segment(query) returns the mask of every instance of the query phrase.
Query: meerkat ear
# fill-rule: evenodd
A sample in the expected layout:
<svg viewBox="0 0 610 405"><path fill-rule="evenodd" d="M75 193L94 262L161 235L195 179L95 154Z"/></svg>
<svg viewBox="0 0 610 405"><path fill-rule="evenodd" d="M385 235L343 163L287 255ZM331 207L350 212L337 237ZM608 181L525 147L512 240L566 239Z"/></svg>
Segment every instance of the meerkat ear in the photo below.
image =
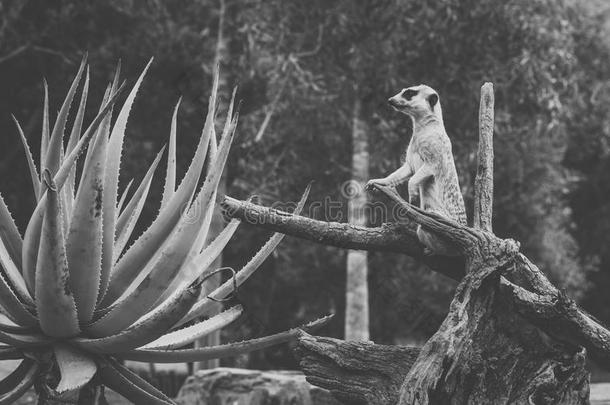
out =
<svg viewBox="0 0 610 405"><path fill-rule="evenodd" d="M433 110L435 105L437 104L439 98L437 94L431 94L427 99L429 103L431 109Z"/></svg>

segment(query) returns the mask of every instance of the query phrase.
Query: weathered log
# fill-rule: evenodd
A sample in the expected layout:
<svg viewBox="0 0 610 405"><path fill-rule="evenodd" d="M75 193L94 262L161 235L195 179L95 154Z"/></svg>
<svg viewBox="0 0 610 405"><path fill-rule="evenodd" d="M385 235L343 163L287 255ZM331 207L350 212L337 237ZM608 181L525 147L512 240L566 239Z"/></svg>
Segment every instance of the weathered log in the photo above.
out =
<svg viewBox="0 0 610 405"><path fill-rule="evenodd" d="M312 336L304 332L299 337L295 352L300 359L300 366L306 375L309 382L331 391L335 397L347 404L365 404L392 405L397 402L400 388L408 371L420 352L420 348L414 347L378 345L371 342L362 342L346 341L325 337Z"/></svg>

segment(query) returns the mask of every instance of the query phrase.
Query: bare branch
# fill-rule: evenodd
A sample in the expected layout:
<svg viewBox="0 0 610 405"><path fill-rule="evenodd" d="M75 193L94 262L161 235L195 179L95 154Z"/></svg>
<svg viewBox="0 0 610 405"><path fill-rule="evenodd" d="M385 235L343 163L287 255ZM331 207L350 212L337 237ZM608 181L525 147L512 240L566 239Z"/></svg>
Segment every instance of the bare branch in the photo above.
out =
<svg viewBox="0 0 610 405"><path fill-rule="evenodd" d="M286 75L283 80L274 98L269 106L267 106L265 116L263 121L254 139L254 142L259 142L262 138L268 126L280 100L283 94L285 88L288 81L288 75Z"/></svg>
<svg viewBox="0 0 610 405"><path fill-rule="evenodd" d="M485 231L492 232L493 195L493 160L494 156L493 143L494 111L494 99L493 84L488 82L481 87L481 94L479 114L479 138L478 159L477 174L475 180L474 224L474 227Z"/></svg>
<svg viewBox="0 0 610 405"><path fill-rule="evenodd" d="M30 46L29 44L26 44L19 47L5 55L1 57L0 58L0 64L1 64L11 59L16 57L27 50Z"/></svg>
<svg viewBox="0 0 610 405"><path fill-rule="evenodd" d="M56 56L60 58L66 63L72 65L74 65L76 62L67 56L63 53L57 50L41 46L35 45L34 45L30 47L36 51Z"/></svg>
<svg viewBox="0 0 610 405"><path fill-rule="evenodd" d="M460 280L464 273L464 264L460 259L435 256L424 256L424 247L419 241L415 231L415 227L408 224L384 224L380 227L370 228L352 225L344 223L320 221L243 201L237 200L230 197L225 197L222 205L225 215L234 218L238 218L247 223L269 230L282 233L318 243L349 249L390 252L405 254L420 260L434 270L455 280Z"/></svg>
<svg viewBox="0 0 610 405"><path fill-rule="evenodd" d="M323 42L324 24L322 24L318 26L318 34L316 43L315 47L311 50L306 51L302 51L294 54L294 56L299 57L307 57L316 55L320 50Z"/></svg>

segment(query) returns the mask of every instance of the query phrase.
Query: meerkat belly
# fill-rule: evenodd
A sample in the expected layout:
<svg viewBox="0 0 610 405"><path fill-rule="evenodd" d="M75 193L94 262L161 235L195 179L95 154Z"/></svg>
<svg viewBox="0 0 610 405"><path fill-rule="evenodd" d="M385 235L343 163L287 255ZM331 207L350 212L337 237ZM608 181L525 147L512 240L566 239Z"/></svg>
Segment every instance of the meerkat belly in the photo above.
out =
<svg viewBox="0 0 610 405"><path fill-rule="evenodd" d="M406 153L405 163L410 167L412 172L414 173L418 170L423 166L424 162L420 155L416 151L410 143Z"/></svg>

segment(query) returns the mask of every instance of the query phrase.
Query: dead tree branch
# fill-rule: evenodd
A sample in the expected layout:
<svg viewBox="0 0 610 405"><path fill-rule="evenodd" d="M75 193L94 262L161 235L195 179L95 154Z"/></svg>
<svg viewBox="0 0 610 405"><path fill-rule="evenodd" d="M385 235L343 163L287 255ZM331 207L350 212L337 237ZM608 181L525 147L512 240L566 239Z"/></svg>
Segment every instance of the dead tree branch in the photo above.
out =
<svg viewBox="0 0 610 405"><path fill-rule="evenodd" d="M481 93L479 115L479 136L478 159L477 174L475 180L474 222L472 226L492 233L493 193L493 160L494 156L493 145L494 109L494 95L492 83L485 83L481 88Z"/></svg>
<svg viewBox="0 0 610 405"><path fill-rule="evenodd" d="M322 244L348 249L355 249L406 254L421 261L432 269L454 280L460 280L464 273L464 266L460 259L437 256L424 256L424 247L417 238L415 227L402 224L384 224L379 227L369 228L342 223L321 221L262 206L246 201L239 200L226 196L221 204L225 215L232 218L238 218L246 223L276 232L280 232L303 239Z"/></svg>
<svg viewBox="0 0 610 405"><path fill-rule="evenodd" d="M11 59L16 57L22 53L29 49L30 45L29 44L25 44L13 50L7 54L2 56L0 56L0 64L1 64Z"/></svg>

